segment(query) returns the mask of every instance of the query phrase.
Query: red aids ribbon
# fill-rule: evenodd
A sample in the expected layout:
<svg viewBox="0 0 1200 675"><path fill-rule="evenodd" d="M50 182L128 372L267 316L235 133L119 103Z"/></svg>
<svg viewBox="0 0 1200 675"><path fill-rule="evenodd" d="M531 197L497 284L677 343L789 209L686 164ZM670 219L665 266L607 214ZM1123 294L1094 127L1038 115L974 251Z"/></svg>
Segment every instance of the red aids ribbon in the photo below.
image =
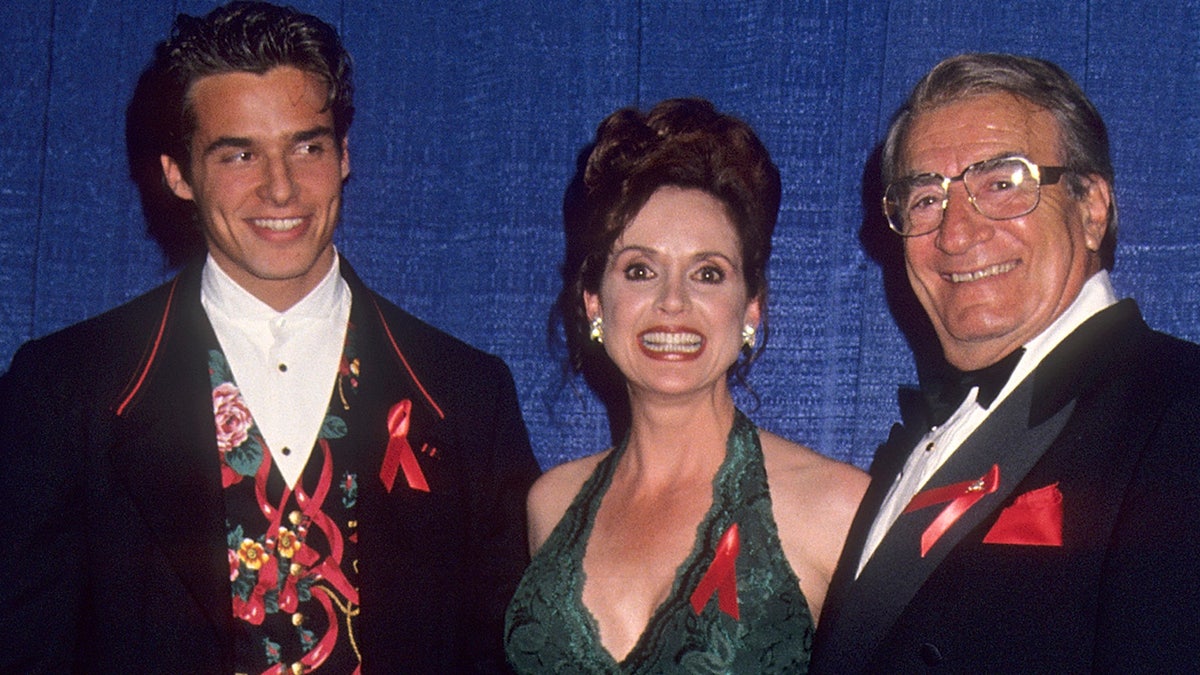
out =
<svg viewBox="0 0 1200 675"><path fill-rule="evenodd" d="M387 421L390 437L380 472L380 478L388 492L392 490L398 470L402 468L407 482L412 489L426 492L430 491L412 448L407 439L412 404L410 400L406 399L396 404L390 409Z"/></svg>
<svg viewBox="0 0 1200 675"><path fill-rule="evenodd" d="M713 561L697 586L690 599L694 612L699 615L713 594L717 594L719 608L735 620L739 620L739 607L737 598L736 575L735 563L740 549L738 526L734 522L723 534L717 546Z"/></svg>
<svg viewBox="0 0 1200 675"><path fill-rule="evenodd" d="M995 492L999 483L999 465L994 465L983 477L938 488L927 490L915 495L903 513L907 514L930 506L950 502L921 535L921 557L925 557L928 551L936 542L957 520L964 513L986 495Z"/></svg>

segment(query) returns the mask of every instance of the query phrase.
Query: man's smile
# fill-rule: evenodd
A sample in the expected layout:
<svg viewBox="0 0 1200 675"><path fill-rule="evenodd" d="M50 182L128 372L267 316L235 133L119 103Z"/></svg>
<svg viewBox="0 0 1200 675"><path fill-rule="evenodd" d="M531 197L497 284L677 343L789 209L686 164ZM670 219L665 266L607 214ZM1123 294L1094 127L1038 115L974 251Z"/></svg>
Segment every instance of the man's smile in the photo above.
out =
<svg viewBox="0 0 1200 675"><path fill-rule="evenodd" d="M277 232L285 232L296 228L303 222L303 218L299 217L293 217L289 218L254 218L249 221L256 227L266 229Z"/></svg>
<svg viewBox="0 0 1200 675"><path fill-rule="evenodd" d="M947 273L941 276L953 283L962 283L975 281L986 278L1004 274L1015 269L1018 265L1018 261L1010 261L993 265L971 272Z"/></svg>

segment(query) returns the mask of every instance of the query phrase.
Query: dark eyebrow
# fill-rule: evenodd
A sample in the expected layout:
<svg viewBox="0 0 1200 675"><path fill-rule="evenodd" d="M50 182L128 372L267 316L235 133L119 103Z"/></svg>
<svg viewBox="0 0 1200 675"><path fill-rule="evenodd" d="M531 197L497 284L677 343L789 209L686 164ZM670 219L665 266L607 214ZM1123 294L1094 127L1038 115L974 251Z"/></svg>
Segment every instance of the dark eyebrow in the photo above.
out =
<svg viewBox="0 0 1200 675"><path fill-rule="evenodd" d="M203 151L202 155L206 156L225 148L245 149L253 146L253 142L250 138L229 136L223 136L212 141ZM325 137L333 139L333 131L331 127L325 126L318 126L310 129L302 130L291 135L291 143L301 143Z"/></svg>
<svg viewBox="0 0 1200 675"><path fill-rule="evenodd" d="M293 142L304 142L313 140L318 138L327 137L332 139L334 134L332 128L327 126L320 126L310 129L298 132L292 136Z"/></svg>
<svg viewBox="0 0 1200 675"><path fill-rule="evenodd" d="M700 251L693 255L691 260L691 264L713 259L718 259L722 260L735 269L740 269L740 265L727 255L719 251ZM619 257L628 253L635 253L651 257L656 257L657 251L653 248L637 245L630 245L614 251L610 255L611 259L615 261Z"/></svg>
<svg viewBox="0 0 1200 675"><path fill-rule="evenodd" d="M229 148L237 148L241 149L250 147L252 143L250 139L242 137L219 137L204 148L202 155L207 156L222 149Z"/></svg>

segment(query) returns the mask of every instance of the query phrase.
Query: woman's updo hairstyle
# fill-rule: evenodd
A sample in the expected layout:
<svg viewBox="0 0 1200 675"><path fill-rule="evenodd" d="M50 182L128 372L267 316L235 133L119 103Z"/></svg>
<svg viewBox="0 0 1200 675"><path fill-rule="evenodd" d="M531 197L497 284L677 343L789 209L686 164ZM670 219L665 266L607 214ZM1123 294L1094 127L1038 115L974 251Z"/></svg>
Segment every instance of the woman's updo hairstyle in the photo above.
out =
<svg viewBox="0 0 1200 675"><path fill-rule="evenodd" d="M734 369L739 377L766 343L767 265L780 202L781 186L778 169L751 128L737 117L719 113L709 101L695 98L666 99L645 113L629 107L614 112L599 125L594 143L583 167L581 183L569 189L563 214L566 244L562 289L555 308L564 328L571 368L591 378L614 375L615 370L603 350L589 340L590 328L583 300L583 291L597 293L612 247L633 218L660 187L669 186L702 190L721 202L737 231L748 295L762 304L761 345Z"/></svg>

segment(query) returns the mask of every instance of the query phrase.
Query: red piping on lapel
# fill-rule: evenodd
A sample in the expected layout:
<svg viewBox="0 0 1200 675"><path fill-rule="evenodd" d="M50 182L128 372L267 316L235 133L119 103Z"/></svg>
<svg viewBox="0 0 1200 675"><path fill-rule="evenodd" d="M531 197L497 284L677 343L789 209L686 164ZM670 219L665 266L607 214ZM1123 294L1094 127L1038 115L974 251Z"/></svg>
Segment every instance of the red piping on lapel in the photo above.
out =
<svg viewBox="0 0 1200 675"><path fill-rule="evenodd" d="M422 384L398 346L382 312L375 298L371 295L371 300L379 318L381 324L393 349L408 373L425 398L432 407L440 419L444 419L445 415L441 409L436 403Z"/></svg>
<svg viewBox="0 0 1200 675"><path fill-rule="evenodd" d="M156 334L148 349L148 354L139 370L135 372L135 376L126 387L127 393L115 409L116 416L121 416L133 400L143 384L155 359L165 331L166 323L172 307L174 294L180 277L176 277L172 283L165 307Z"/></svg>

